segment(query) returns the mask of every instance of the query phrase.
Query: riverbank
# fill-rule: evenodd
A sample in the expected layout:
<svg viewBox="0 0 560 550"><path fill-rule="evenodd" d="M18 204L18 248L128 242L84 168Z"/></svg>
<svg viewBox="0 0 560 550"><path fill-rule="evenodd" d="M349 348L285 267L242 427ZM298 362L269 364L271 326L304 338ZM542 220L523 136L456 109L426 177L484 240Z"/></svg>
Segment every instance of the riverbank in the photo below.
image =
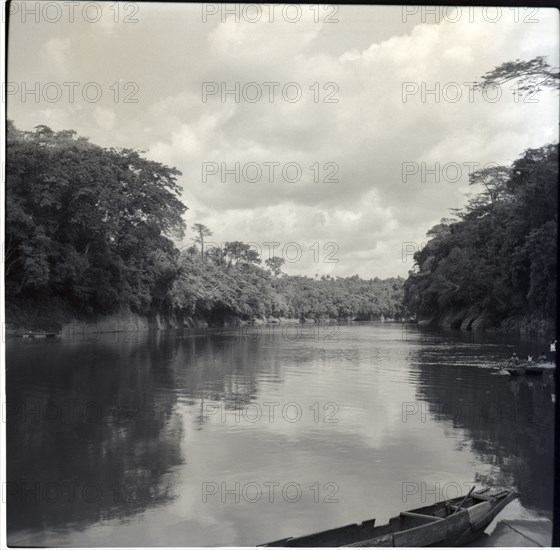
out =
<svg viewBox="0 0 560 550"><path fill-rule="evenodd" d="M229 328L248 325L256 326L280 324L329 324L359 320L351 317L333 318L319 316L315 317L289 318L285 317L255 317L246 319L233 315L192 316L176 314L162 314L142 315L125 308L113 313L103 314L86 313L72 308L62 300L54 299L39 303L24 302L7 304L6 315L6 335L14 337L79 337L90 339L92 335L106 333L133 333L146 331L188 328ZM382 317L378 321L396 321Z"/></svg>
<svg viewBox="0 0 560 550"><path fill-rule="evenodd" d="M474 330L483 330L491 332L533 335L552 338L555 334L555 323L553 319L545 319L535 313L524 315L514 315L500 319L493 318L486 312L475 307L449 310L436 317L419 319L419 325L428 325L448 329L457 329L469 331Z"/></svg>
<svg viewBox="0 0 560 550"><path fill-rule="evenodd" d="M94 314L76 310L60 299L52 299L47 301L34 303L29 302L7 303L6 310L6 334L12 336L75 336L79 334L144 331L188 328L229 328L246 325L287 324L328 324L357 321L403 322L403 320L383 317L375 318L347 317L337 318L323 316L295 318L265 316L246 319L231 314L202 316L198 315L162 314L141 315L125 308L106 314ZM449 310L436 317L419 319L418 325L469 331L481 331L531 335L543 337L553 337L555 333L554 320L542 318L536 315L512 316L499 320L493 319L484 311L472 307L455 310Z"/></svg>
<svg viewBox="0 0 560 550"><path fill-rule="evenodd" d="M65 336L75 336L79 334L85 335L95 333L131 332L177 328L193 328L210 326L207 320L191 317L180 318L169 315L140 315L128 309L121 309L113 313L105 314L95 314L76 310L62 300L52 299L42 302L33 303L29 302L9 302L6 306L6 334L10 336Z"/></svg>

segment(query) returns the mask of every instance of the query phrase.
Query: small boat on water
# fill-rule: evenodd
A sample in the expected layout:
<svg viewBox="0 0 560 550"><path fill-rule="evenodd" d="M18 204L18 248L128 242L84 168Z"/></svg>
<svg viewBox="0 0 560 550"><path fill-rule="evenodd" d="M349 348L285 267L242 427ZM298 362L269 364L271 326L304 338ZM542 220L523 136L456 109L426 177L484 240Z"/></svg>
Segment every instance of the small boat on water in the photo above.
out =
<svg viewBox="0 0 560 550"><path fill-rule="evenodd" d="M338 547L342 546L359 547L412 547L435 546L460 546L477 539L502 509L519 495L514 490L506 488L486 488L474 492L474 486L466 496L444 501L428 506L405 512L390 519L387 524L376 526L374 519L301 537L281 539L261 546L272 547Z"/></svg>
<svg viewBox="0 0 560 550"><path fill-rule="evenodd" d="M528 375L542 375L547 372L555 373L555 364L548 362L524 362L518 364L514 366L508 366L504 368L508 373L513 376Z"/></svg>

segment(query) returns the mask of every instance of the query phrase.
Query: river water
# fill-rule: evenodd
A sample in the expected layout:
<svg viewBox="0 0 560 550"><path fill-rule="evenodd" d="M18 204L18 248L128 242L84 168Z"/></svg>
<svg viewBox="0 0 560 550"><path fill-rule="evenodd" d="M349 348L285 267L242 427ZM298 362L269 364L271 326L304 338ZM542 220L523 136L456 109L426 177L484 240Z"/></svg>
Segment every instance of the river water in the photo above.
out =
<svg viewBox="0 0 560 550"><path fill-rule="evenodd" d="M517 487L522 496L507 507L499 518L542 521L552 516L553 474L554 381L553 376L513 378L496 374L494 367L516 350L519 354L547 352L546 342L501 335L449 332L390 323L356 323L326 327L273 325L238 330L195 330L91 335L62 340L8 340L7 363L8 544L17 545L78 546L252 546L280 538L305 534L376 517L379 524L398 513L466 492L474 484L492 483Z"/></svg>

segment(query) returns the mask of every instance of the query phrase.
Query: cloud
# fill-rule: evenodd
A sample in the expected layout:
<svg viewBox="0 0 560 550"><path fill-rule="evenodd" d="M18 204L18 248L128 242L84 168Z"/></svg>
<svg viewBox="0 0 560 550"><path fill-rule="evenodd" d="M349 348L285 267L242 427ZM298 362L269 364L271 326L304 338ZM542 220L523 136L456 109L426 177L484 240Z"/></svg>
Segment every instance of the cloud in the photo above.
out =
<svg viewBox="0 0 560 550"><path fill-rule="evenodd" d="M110 130L114 128L116 120L116 116L114 110L99 107L95 107L94 115L95 123L101 128L106 130Z"/></svg>
<svg viewBox="0 0 560 550"><path fill-rule="evenodd" d="M500 21L489 24L475 8L472 24L466 14L456 23L409 23L401 30L401 8L373 7L395 35L371 31L373 36L383 36L368 44L355 41L352 31L367 11L364 7L340 7L338 24L315 23L312 11L303 10L301 21L291 24L278 18L271 24L264 15L259 23L214 20L204 25L199 12L180 5L151 9L142 13L141 24L127 26L126 48L118 48L119 33L104 33L104 48L115 53L104 61L110 74L139 83L141 104L84 105L78 116L68 114L64 127L72 127L102 145L140 147L153 159L179 168L189 224L200 222L212 227L216 240L302 242L302 247L337 242L339 264L316 266L310 254L287 269L312 274L329 270L346 275L377 276L404 275L411 266L402 262L402 242L424 242L426 231L454 208L464 204L470 163L509 163L525 150L557 139L558 105L554 92L541 92L536 103L517 102L507 86L498 102L471 95L468 84L504 61L548 55L550 64L558 64L558 13L539 9L537 24L513 23L513 12L504 9ZM66 38L47 39L43 55L68 69L101 70L91 45L96 33L80 34L69 28ZM462 172L456 182L433 176L434 167L459 166ZM417 163L418 173L403 178L403 163ZM148 52L143 45L147 28L154 39ZM217 92L202 100L204 82ZM409 82L414 91L403 100L403 83ZM81 56L70 55L70 36ZM289 101L295 91L302 94L298 101ZM87 79L104 76L87 72ZM260 90L261 100L251 101ZM259 181L248 181L260 172ZM274 101L268 101L272 86Z"/></svg>
<svg viewBox="0 0 560 550"><path fill-rule="evenodd" d="M64 75L69 68L70 58L71 42L70 38L60 38L56 37L47 41L44 45L40 55L43 62L47 64L50 69L55 76Z"/></svg>
<svg viewBox="0 0 560 550"><path fill-rule="evenodd" d="M410 266L402 266L402 242L419 242L430 225L448 214L448 208L462 205L468 186L469 163L509 162L529 146L540 146L554 132L546 130L545 117L557 112L549 98L541 97L538 104L516 104L506 90L498 104L485 101L479 95L470 103L468 83L511 56L510 48L525 34L539 34L538 28L520 28L505 23L473 25L467 21L460 24L418 25L407 35L394 37L359 52L354 50L338 56L303 53L320 30L315 28L292 32L287 46L284 27L270 35L268 24L228 23L217 28L209 35L209 64L232 91L234 82L255 82L265 92L264 82L273 77L277 83L298 82L303 98L295 104L287 101L222 102L219 93L187 115L190 120L151 150L153 155L184 165L185 197L220 213L203 220L222 234L250 240L253 235L283 236L284 240L334 239L339 244L343 274L405 272ZM324 82L336 83L338 103L316 103L311 88L316 81L320 93ZM459 182L436 180L428 171L450 163L461 168ZM456 83L464 99L459 104L442 101L441 90L448 82ZM422 182L422 174L403 183L402 162L415 162L429 174ZM295 163L303 173L297 182L286 181L281 167ZM420 91L403 102L402 83L409 81L418 85ZM337 166L336 183L326 183L325 163ZM267 162L279 163L272 182L268 181ZM439 100L427 94L423 101L420 89L432 90L439 86ZM258 182L247 181L258 172L255 163L264 174ZM185 114L193 99L183 96ZM211 169L203 182L202 164ZM296 267L312 271L311 261ZM246 231L240 220L251 221ZM320 183L312 167L316 164ZM375 265L384 258L386 266ZM213 115L213 124L204 123Z"/></svg>

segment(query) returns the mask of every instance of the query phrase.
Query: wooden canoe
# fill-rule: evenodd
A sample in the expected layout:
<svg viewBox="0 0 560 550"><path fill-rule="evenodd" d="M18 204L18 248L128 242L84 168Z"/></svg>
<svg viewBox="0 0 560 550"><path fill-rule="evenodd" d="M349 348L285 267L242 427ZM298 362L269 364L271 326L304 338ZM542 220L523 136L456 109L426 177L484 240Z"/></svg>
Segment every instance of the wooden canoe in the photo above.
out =
<svg viewBox="0 0 560 550"><path fill-rule="evenodd" d="M509 374L513 376L526 375L541 375L547 372L555 373L555 364L548 362L524 362L514 366L509 366L505 367Z"/></svg>
<svg viewBox="0 0 560 550"><path fill-rule="evenodd" d="M261 546L272 547L338 547L342 546L361 547L411 547L434 546L460 546L477 539L502 509L519 495L514 490L503 488L487 488L471 493L464 497L460 497L402 513L398 516L391 518L387 524L376 527L374 519L301 537L281 539Z"/></svg>

